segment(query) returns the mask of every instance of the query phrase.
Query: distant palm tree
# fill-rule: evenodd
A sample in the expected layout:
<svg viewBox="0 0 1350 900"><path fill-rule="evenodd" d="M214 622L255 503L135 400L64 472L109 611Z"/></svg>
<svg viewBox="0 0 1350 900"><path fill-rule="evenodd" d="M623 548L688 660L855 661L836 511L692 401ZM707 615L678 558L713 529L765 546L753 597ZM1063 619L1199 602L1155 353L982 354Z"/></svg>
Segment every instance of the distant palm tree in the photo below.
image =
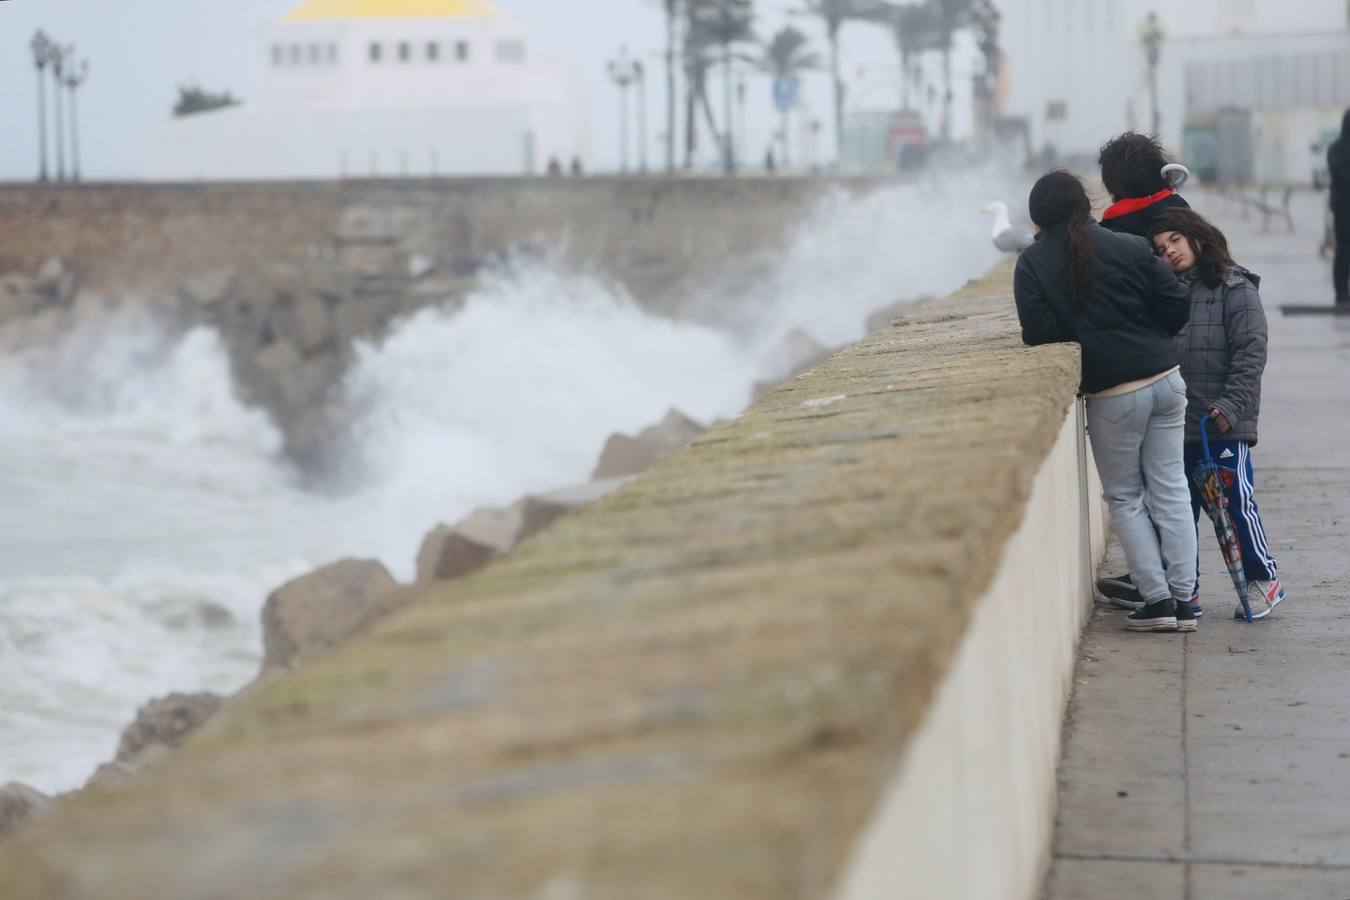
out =
<svg viewBox="0 0 1350 900"><path fill-rule="evenodd" d="M944 106L942 136L944 141L951 141L951 117L953 96L951 62L951 54L955 32L970 24L970 17L975 5L975 0L926 0L931 15L932 39L930 46L942 54L944 85Z"/></svg>
<svg viewBox="0 0 1350 900"><path fill-rule="evenodd" d="M681 0L662 0L666 19L667 40L666 57L666 84L667 100L666 131L666 163L668 172L673 172L675 167L676 71L677 44L679 39L679 19L682 5Z"/></svg>
<svg viewBox="0 0 1350 900"><path fill-rule="evenodd" d="M734 170L736 157L732 134L732 63L737 57L733 50L734 44L754 42L753 19L753 0L685 0L686 22L685 58L690 92L687 101L687 121L690 131L687 146L686 166L691 163L696 143L694 104L701 104L714 138L721 143L725 169L729 172ZM720 137L707 94L707 75L710 68L719 60L723 66L725 97L725 122Z"/></svg>
<svg viewBox="0 0 1350 900"><path fill-rule="evenodd" d="M903 88L903 106L908 111L912 104L911 89L916 86L920 72L918 59L927 47L936 43L934 19L932 7L922 4L896 7L891 18L892 32L901 61Z"/></svg>
<svg viewBox="0 0 1350 900"><path fill-rule="evenodd" d="M842 149L844 94L845 90L840 72L839 34L842 24L850 20L867 20L876 21L878 17L886 14L891 5L883 0L806 0L806 12L819 17L824 21L831 50L831 67L834 89L834 119L836 139Z"/></svg>
<svg viewBox="0 0 1350 900"><path fill-rule="evenodd" d="M776 80L796 79L805 71L821 68L821 61L818 55L808 48L808 37L795 27L787 26L775 34L771 41L764 45L762 58L758 66ZM780 110L781 120L781 135L784 165L790 165L789 142L790 108L784 108Z"/></svg>

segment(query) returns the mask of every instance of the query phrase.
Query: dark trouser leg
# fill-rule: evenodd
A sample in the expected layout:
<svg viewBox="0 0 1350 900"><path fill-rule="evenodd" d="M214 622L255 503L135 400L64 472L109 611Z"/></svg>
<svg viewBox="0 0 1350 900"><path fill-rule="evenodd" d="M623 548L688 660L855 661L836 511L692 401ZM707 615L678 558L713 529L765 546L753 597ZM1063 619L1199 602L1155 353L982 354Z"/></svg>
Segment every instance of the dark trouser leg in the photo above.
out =
<svg viewBox="0 0 1350 900"><path fill-rule="evenodd" d="M1271 552L1269 544L1254 496L1254 476L1249 445L1235 442L1228 445L1234 449L1238 456L1234 482L1228 493L1230 507L1242 549L1245 574L1249 581L1256 580L1272 581L1277 577L1278 564Z"/></svg>
<svg viewBox="0 0 1350 900"><path fill-rule="evenodd" d="M1335 291L1335 297L1338 302L1350 302L1350 206L1334 208L1336 241L1336 249L1333 270L1333 280Z"/></svg>
<svg viewBox="0 0 1350 900"><path fill-rule="evenodd" d="M1208 515L1204 513L1199 493L1192 476L1202 456L1202 445L1198 443L1186 443L1184 451L1184 466L1191 499L1192 518L1197 522L1196 588L1198 594L1200 570L1199 548L1205 539L1201 536L1201 525L1210 522Z"/></svg>

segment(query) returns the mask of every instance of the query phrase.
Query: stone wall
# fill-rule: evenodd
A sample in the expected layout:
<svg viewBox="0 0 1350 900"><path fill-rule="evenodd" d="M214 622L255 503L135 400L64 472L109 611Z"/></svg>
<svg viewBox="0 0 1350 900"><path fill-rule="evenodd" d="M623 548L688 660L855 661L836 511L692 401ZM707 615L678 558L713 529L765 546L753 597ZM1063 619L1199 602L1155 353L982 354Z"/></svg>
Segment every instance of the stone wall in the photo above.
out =
<svg viewBox="0 0 1350 900"><path fill-rule="evenodd" d="M1036 610L1071 647L1087 590L1083 537L1040 502L1043 482L1079 513L1089 509L1081 458L1061 448L1082 438L1072 414L1080 364L1075 346L1022 347L1012 309L1009 269L1004 268L948 300L916 311L794 380L593 506L569 516L477 574L437 589L351 645L241 699L144 780L87 793L27 826L0 849L0 881L8 899L194 898L548 898L745 900L847 896L851 878L865 876L870 826L958 674L980 622L1018 609L1004 601L1007 564L1037 553ZM965 733L1000 749L1017 821L1044 822L1053 802L1054 743L1023 745L1017 716L988 713L1034 697L1036 722L1054 721L1067 684L1041 680L1037 650L1019 653L1006 628L995 627L994 689L955 691L960 717L994 723ZM943 860L988 859L1013 842L1017 874L1035 870L1046 851L1038 832L1016 838L982 827L954 839L980 839L981 847L948 846ZM927 896L928 872L913 867L883 879L881 896ZM1001 883L989 896L1028 897L1022 878ZM978 792L966 799L929 798L983 816ZM919 822L951 812L909 808Z"/></svg>
<svg viewBox="0 0 1350 900"><path fill-rule="evenodd" d="M92 310L139 304L177 328L205 325L220 331L242 399L268 411L284 436L289 454L310 469L323 467L322 450L332 442L324 407L348 367L353 340L380 340L392 322L425 306L450 307L464 299L496 262L547 253L550 261L618 283L644 308L676 316L706 281L734 297L736 285L758 281L777 264L784 237L828 191L872 189L883 181L773 178L483 179L169 185L0 185L0 353L51 339ZM57 275L70 290L48 289Z"/></svg>
<svg viewBox="0 0 1350 900"><path fill-rule="evenodd" d="M864 180L674 178L588 178L580 179L478 179L159 185L0 185L0 274L31 274L52 256L73 260L85 284L102 293L170 290L185 280L226 267L254 271L320 268L362 277L372 289L406 289L412 272L424 290L451 294L466 289L482 266L504 252L562 240L571 263L593 266L625 285L640 303L667 309L694 277L723 263L768 264L781 236L823 192L839 188L866 189L878 183Z"/></svg>

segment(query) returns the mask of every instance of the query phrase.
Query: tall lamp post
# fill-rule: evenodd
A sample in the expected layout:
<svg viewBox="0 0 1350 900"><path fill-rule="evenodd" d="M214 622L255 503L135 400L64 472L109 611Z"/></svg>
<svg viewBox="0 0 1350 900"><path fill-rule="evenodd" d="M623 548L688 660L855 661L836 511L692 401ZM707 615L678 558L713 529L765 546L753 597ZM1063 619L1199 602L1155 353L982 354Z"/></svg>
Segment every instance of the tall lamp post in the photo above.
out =
<svg viewBox="0 0 1350 900"><path fill-rule="evenodd" d="M640 60L634 62L636 73L636 89L638 105L638 131L639 171L644 174L648 172L647 118L647 97L645 76L647 71Z"/></svg>
<svg viewBox="0 0 1350 900"><path fill-rule="evenodd" d="M56 177L58 182L64 182L65 178L62 97L64 65L66 56L73 48L66 48L53 44L48 52L55 84L54 136L56 147Z"/></svg>
<svg viewBox="0 0 1350 900"><path fill-rule="evenodd" d="M64 85L70 92L70 116L72 160L72 181L77 182L81 181L77 93L81 85L87 80L89 66L87 60L81 60L78 67L72 64L71 69L64 77Z"/></svg>
<svg viewBox="0 0 1350 900"><path fill-rule="evenodd" d="M621 100L620 107L620 149L621 171L627 173L629 169L628 154L629 139L628 118L628 89L640 78L641 64L629 56L626 46L621 46L619 56L607 64L608 76L619 88Z"/></svg>
<svg viewBox="0 0 1350 900"><path fill-rule="evenodd" d="M1149 69L1149 84L1151 107L1151 134L1159 136L1161 120L1157 79L1157 71L1161 56L1161 49L1166 37L1165 32L1161 26L1156 12L1150 11L1142 27L1140 39L1144 47L1146 59Z"/></svg>
<svg viewBox="0 0 1350 900"><path fill-rule="evenodd" d="M38 88L38 131L40 164L39 181L44 182L49 181L46 141L45 86L45 70L50 60L50 54L53 44L41 29L35 33L30 45L37 74Z"/></svg>

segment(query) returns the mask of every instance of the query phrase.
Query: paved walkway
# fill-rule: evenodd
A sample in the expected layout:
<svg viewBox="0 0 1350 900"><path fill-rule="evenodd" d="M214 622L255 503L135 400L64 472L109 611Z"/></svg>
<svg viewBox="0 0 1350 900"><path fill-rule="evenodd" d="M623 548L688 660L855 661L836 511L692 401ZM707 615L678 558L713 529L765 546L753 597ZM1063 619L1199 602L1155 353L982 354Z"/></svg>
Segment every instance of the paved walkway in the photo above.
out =
<svg viewBox="0 0 1350 900"><path fill-rule="evenodd" d="M1264 381L1261 441L1255 453L1257 499L1290 597L1268 620L1251 626L1230 620L1235 597L1210 532L1202 532L1202 600L1206 613L1195 635L1140 635L1123 632L1123 613L1099 605L1082 645L1060 772L1061 798L1053 865L1044 896L1050 900L1100 900L1104 898L1214 900L1350 899L1350 537L1350 371L1350 319L1281 317L1278 304L1329 302L1329 265L1315 255L1325 194L1295 199L1296 235L1277 225L1263 234L1259 217L1244 222L1237 206L1214 196L1191 196L1192 203L1226 230L1237 259L1261 275L1271 331L1270 361ZM1117 547L1107 567L1123 572Z"/></svg>

